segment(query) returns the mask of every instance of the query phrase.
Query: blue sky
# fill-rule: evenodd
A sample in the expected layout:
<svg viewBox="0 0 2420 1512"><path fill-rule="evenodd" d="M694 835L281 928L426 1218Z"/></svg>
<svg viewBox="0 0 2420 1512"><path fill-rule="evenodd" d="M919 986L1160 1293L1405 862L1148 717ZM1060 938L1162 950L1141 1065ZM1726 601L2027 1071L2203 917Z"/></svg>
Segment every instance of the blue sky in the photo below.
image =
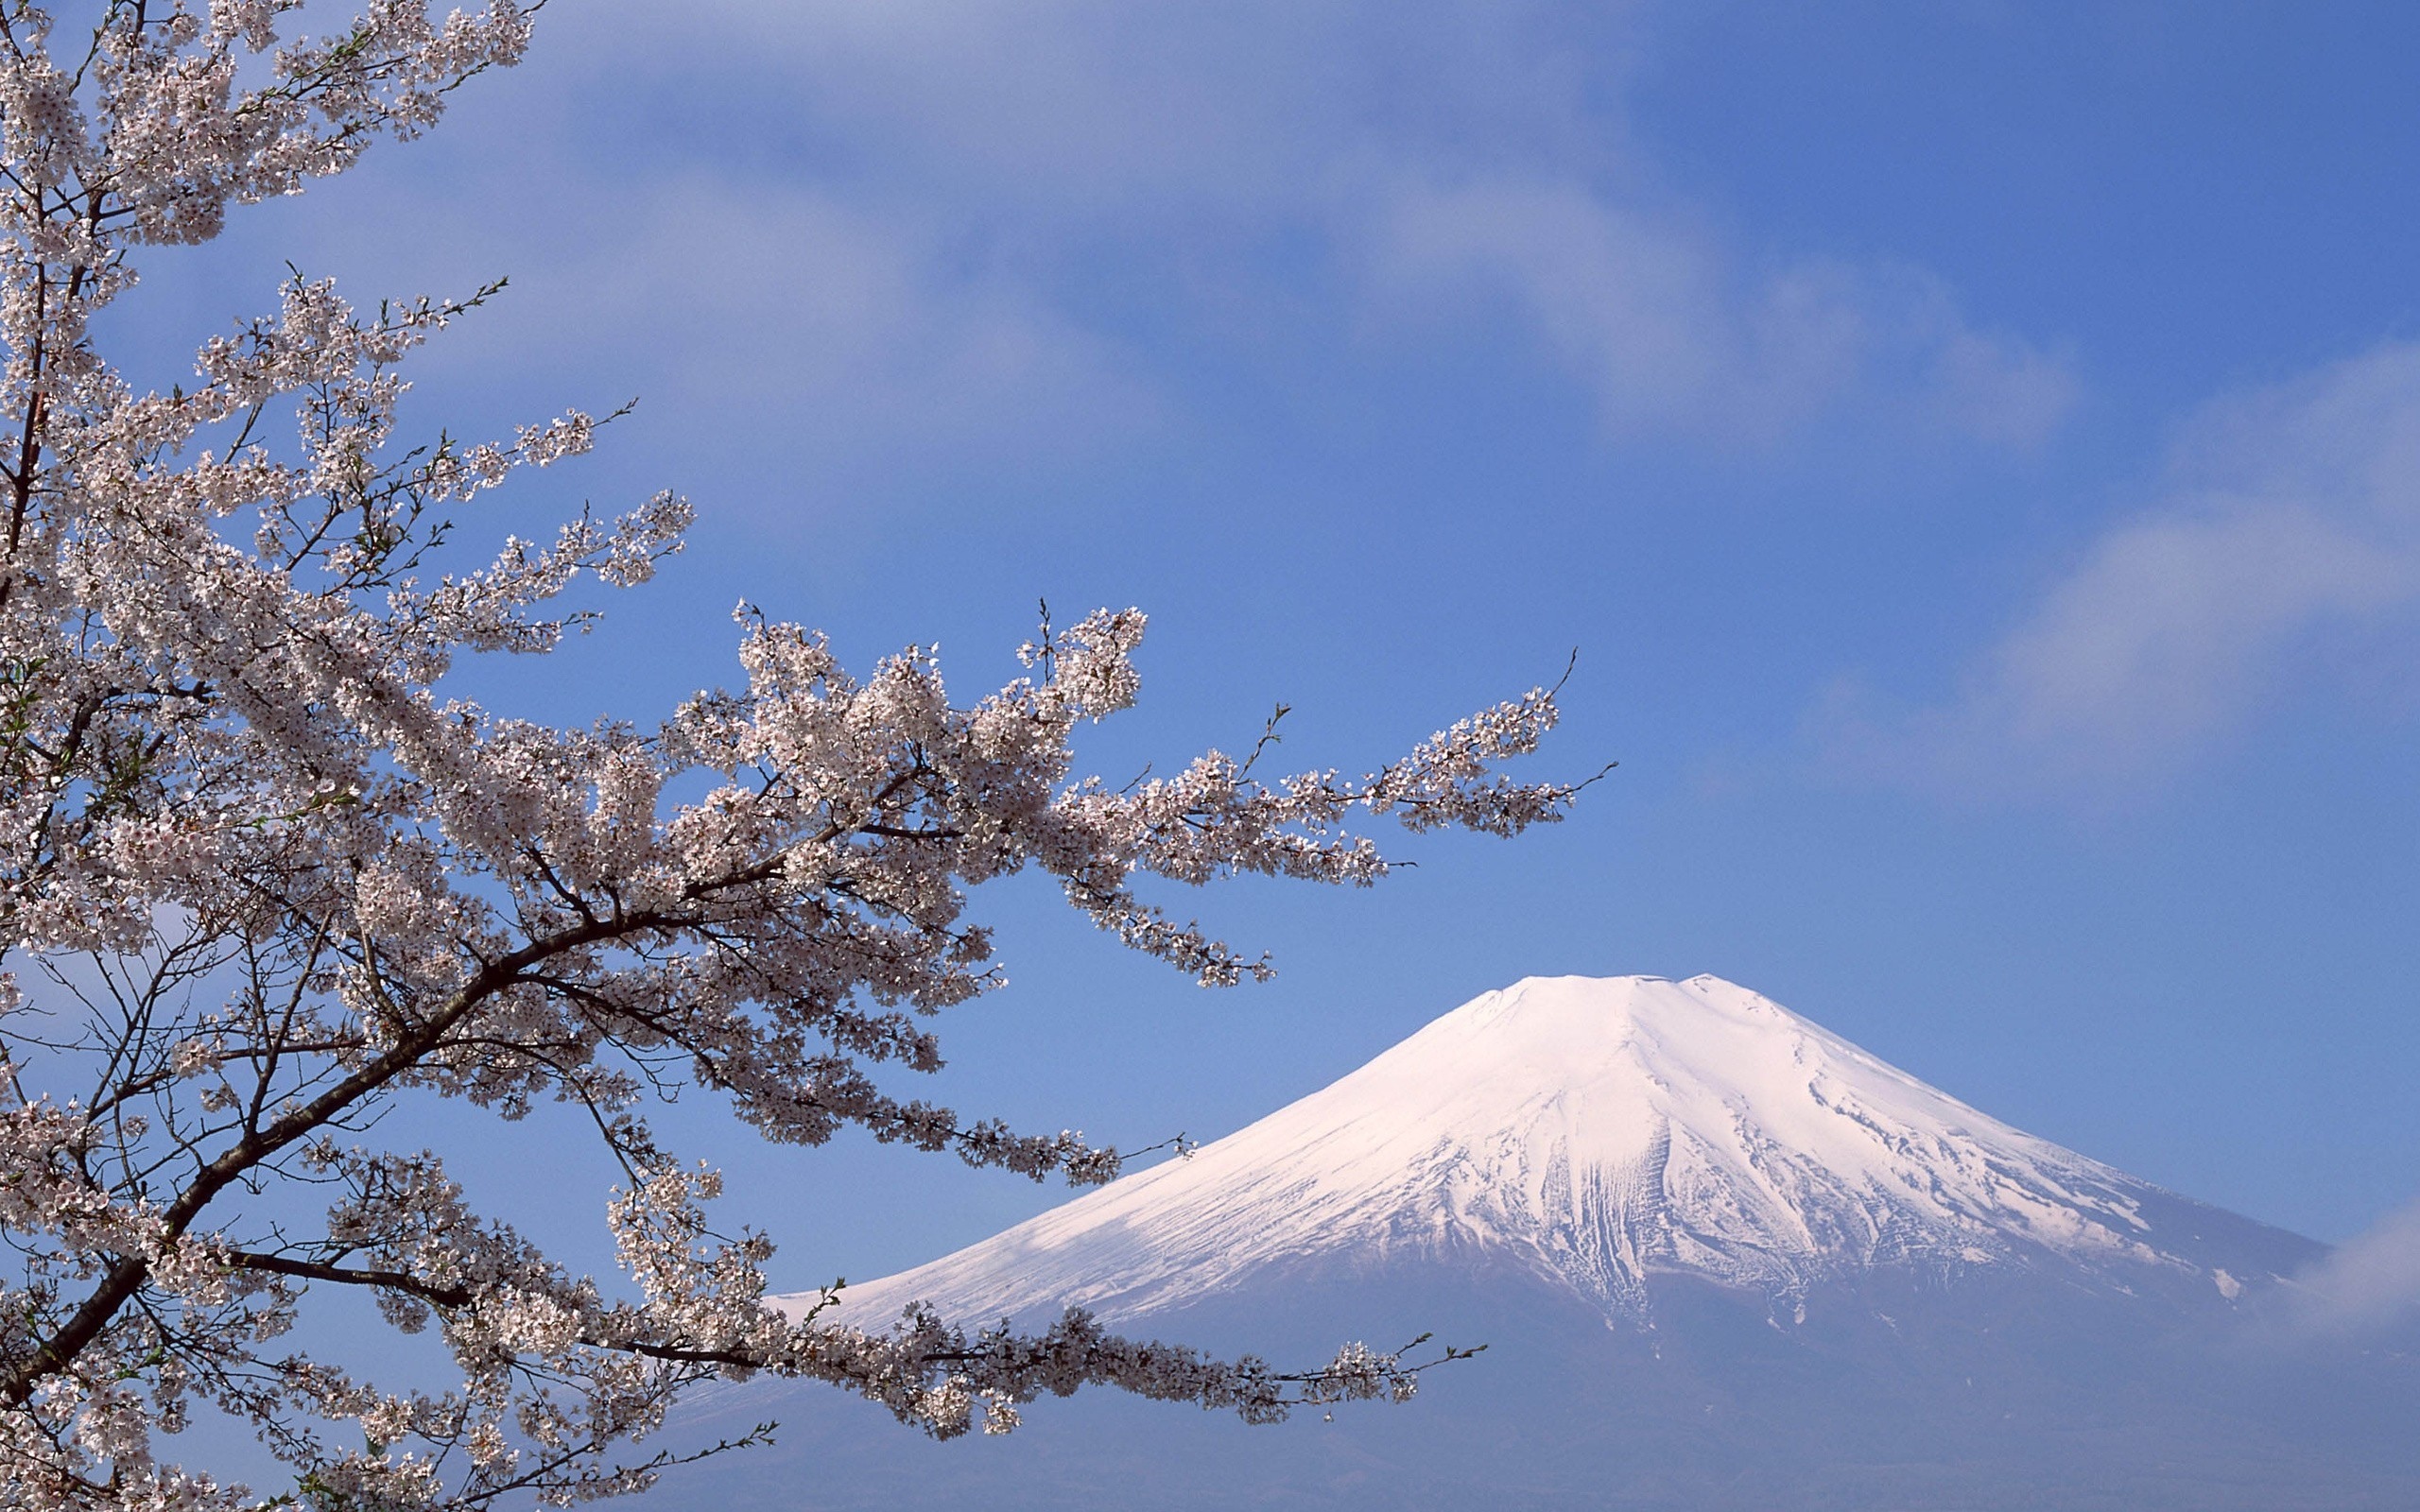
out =
<svg viewBox="0 0 2420 1512"><path fill-rule="evenodd" d="M1201 895L1202 917L1277 954L1278 981L1213 995L1118 953L1028 885L993 902L1012 986L944 1024L945 1091L974 1108L1131 1144L1221 1133L1331 1079L1474 993L1529 972L1715 972L1755 987L1992 1113L2189 1194L2330 1240L2353 1236L2420 1194L2420 291L2411 269L2420 129L2408 84L2420 11L2395 5L1390 4L553 0L523 68L473 82L441 129L191 252L155 254L135 305L164 387L190 340L271 301L284 258L366 299L511 278L508 295L429 353L416 413L465 432L640 397L596 455L498 509L495 531L679 487L702 511L691 551L563 656L474 673L483 698L549 718L650 717L698 685L731 679L734 601L824 627L853 662L931 640L968 692L1009 676L1035 606L1141 605L1153 615L1143 703L1088 747L1111 775L1252 739L1272 702L1294 705L1285 754L1305 765L1373 764L1467 710L1577 667L1542 776L1622 765L1565 826L1509 844L1424 837L1390 847L1419 868L1349 897L1249 885ZM974 1240L1064 1194L869 1147L756 1151L679 1118L783 1245L784 1283L885 1272ZM528 1183L534 1127L502 1142L488 1183L567 1216L596 1211L579 1182Z"/></svg>

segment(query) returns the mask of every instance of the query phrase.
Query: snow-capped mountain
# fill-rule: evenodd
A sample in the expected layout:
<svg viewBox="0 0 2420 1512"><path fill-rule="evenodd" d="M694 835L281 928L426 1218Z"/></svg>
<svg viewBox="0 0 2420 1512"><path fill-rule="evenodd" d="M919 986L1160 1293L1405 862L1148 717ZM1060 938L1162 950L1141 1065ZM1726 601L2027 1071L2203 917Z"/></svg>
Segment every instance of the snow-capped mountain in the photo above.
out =
<svg viewBox="0 0 2420 1512"><path fill-rule="evenodd" d="M960 1252L847 1294L849 1316L874 1322L919 1297L959 1318L988 1319L1082 1304L1113 1322L1166 1312L1250 1286L1265 1273L1444 1258L1508 1261L1570 1287L1614 1319L1650 1320L1655 1276L1681 1276L1755 1292L1792 1310L1811 1283L1882 1265L1946 1273L1981 1267L2032 1268L2121 1289L2159 1274L2227 1299L2311 1256L2304 1242L2169 1194L1975 1110L1744 987L1703 977L1530 978L1457 1007L1345 1078L1181 1160L1130 1177Z"/></svg>
<svg viewBox="0 0 2420 1512"><path fill-rule="evenodd" d="M1321 1362L1348 1338L1391 1346L1422 1330L1488 1352L1427 1377L1412 1404L1311 1416L1269 1430L1100 1391L1035 1404L1005 1439L934 1445L824 1387L732 1386L685 1426L701 1442L781 1418L779 1448L717 1459L667 1484L663 1501L686 1507L1125 1509L1525 1507L1742 1512L2404 1512L2420 1500L2420 1336L2297 1337L2282 1302L2325 1246L2172 1194L1986 1116L1749 990L1714 978L1530 979L1463 1005L1339 1082L1195 1153L1129 1177L962 1251L845 1293L844 1318L879 1328L918 1299L970 1326L1087 1306L1121 1332L1299 1365Z"/></svg>

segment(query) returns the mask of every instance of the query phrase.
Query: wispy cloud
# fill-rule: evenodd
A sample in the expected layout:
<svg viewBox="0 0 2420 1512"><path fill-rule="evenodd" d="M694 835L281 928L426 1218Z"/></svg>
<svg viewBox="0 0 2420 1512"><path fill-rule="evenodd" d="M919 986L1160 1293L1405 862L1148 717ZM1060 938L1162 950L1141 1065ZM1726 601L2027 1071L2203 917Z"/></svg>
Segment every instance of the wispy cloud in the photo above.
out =
<svg viewBox="0 0 2420 1512"><path fill-rule="evenodd" d="M562 356L590 369L621 365L641 384L717 419L700 440L735 428L775 428L789 436L788 456L808 467L896 469L974 456L1031 462L1119 441L1152 426L1159 405L1147 379L1128 369L1117 346L1069 319L1020 281L993 269L934 266L943 259L940 236L821 194L691 173L649 188L631 234L576 249L520 312ZM713 259L703 266L689 256L700 226L713 227Z"/></svg>
<svg viewBox="0 0 2420 1512"><path fill-rule="evenodd" d="M1833 755L1851 766L1924 784L2073 792L2155 780L2187 764L2276 696L2290 668L2308 675L2325 644L2387 636L2403 642L2420 624L2420 344L2394 343L2286 384L2215 402L2182 429L2160 493L2094 540L1972 669L1959 696L1933 707L1890 713L1861 693L1847 694L1823 716Z"/></svg>
<svg viewBox="0 0 2420 1512"><path fill-rule="evenodd" d="M2392 1326L2420 1314L2420 1202L2414 1202L2335 1250L2311 1269L2295 1278L2282 1322L2299 1333L2323 1334L2357 1333Z"/></svg>
<svg viewBox="0 0 2420 1512"><path fill-rule="evenodd" d="M1821 418L1877 403L1988 444L2031 444L2060 422L2075 385L2057 354L1966 321L1949 289L1920 272L1737 245L1661 181L1620 107L1623 62L1641 43L1625 8L1424 0L1303 6L1262 0L1139 7L1071 0L1012 6L702 0L680 9L600 0L547 18L527 87L551 79L554 95L518 108L525 192L567 210L517 222L514 266L549 268L578 298L536 292L534 309L596 369L643 360L706 408L787 404L814 421L831 466L917 446L994 455L1046 438L1069 455L1118 444L1167 417L1164 405L1205 362L1244 374L1325 359L1302 328L1417 347L1442 307L1503 324L1488 337L1537 353L1584 389L1613 438L1785 438ZM759 373L753 392L716 375Z"/></svg>
<svg viewBox="0 0 2420 1512"><path fill-rule="evenodd" d="M2053 431L2074 400L2075 380L2060 358L2017 338L1971 327L1941 281L1910 270L1813 259L1756 276L1740 275L1728 249L1683 217L1626 204L1574 180L1495 179L1444 187L1418 184L1389 198L1379 239L1382 271L1417 293L1494 288L1509 294L1529 324L1593 391L1606 426L1622 435L1675 431L1725 439L1778 439L1842 403L1881 400L1989 442L2030 446Z"/></svg>

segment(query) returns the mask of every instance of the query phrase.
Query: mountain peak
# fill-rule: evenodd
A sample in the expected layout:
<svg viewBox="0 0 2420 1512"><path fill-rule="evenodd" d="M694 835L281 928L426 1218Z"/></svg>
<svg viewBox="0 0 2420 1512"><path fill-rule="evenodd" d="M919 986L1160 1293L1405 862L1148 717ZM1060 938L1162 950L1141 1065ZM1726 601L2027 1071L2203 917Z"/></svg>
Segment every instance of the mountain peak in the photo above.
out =
<svg viewBox="0 0 2420 1512"><path fill-rule="evenodd" d="M1440 1043L1515 1038L1536 1048L1585 1057L1615 1054L1627 1045L1652 1051L1709 1080L1725 1081L1731 1074L1723 1058L1744 1048L1743 1040L1762 1038L1802 1053L1822 1044L1870 1060L1863 1053L1760 994L1709 973L1679 981L1654 975L1529 977L1478 997L1433 1022L1396 1049L1405 1052L1433 1036ZM1568 1081L1576 1072L1560 1060L1548 1078Z"/></svg>
<svg viewBox="0 0 2420 1512"><path fill-rule="evenodd" d="M1527 978L1453 1009L1344 1078L1194 1154L1123 1178L960 1253L849 1293L849 1313L872 1322L920 1297L961 1318L999 1317L1083 1303L1114 1320L1212 1297L1265 1273L1430 1260L1511 1263L1577 1293L1614 1319L1648 1320L1657 1277L1686 1276L1786 1299L1819 1278L1887 1265L2028 1267L2121 1290L2149 1271L2233 1295L2284 1236L2183 1199L1982 1114L1746 988L1706 974L1677 982L1653 976Z"/></svg>

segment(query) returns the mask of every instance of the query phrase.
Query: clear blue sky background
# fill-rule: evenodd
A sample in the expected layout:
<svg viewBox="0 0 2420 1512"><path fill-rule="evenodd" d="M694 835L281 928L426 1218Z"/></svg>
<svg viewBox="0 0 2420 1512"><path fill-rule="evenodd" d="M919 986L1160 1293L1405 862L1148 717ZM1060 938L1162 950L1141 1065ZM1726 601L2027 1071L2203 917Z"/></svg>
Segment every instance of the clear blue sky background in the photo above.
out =
<svg viewBox="0 0 2420 1512"><path fill-rule="evenodd" d="M194 339L271 301L284 258L368 300L511 276L511 291L429 354L413 412L468 433L639 396L600 452L498 509L496 532L677 486L703 514L691 551L563 656L471 675L495 706L554 718L653 717L696 686L731 679L735 600L826 627L853 662L935 639L968 694L1011 675L1034 606L1143 605L1153 616L1144 703L1088 747L1111 776L1250 740L1273 701L1296 707L1284 754L1304 765L1374 764L1451 717L1580 664L1541 776L1622 764L1567 825L1517 841L1403 840L1419 868L1367 894L1246 885L1201 895L1202 917L1278 957L1277 983L1208 995L1063 918L1039 885L991 901L1013 985L946 1023L944 1091L974 1109L1131 1143L1222 1133L1330 1080L1474 993L1530 972L1717 972L1762 990L1994 1114L2189 1194L2330 1240L2352 1236L2420 1194L2420 9L2399 4L1428 4L553 0L527 65L471 84L441 129L193 252L154 253L133 305L164 387ZM969 1242L1064 1194L851 1142L814 1152L752 1150L691 1111L674 1123L742 1178L735 1203L783 1241L782 1282L879 1274ZM549 1152L545 1120L497 1140L480 1183L587 1223L604 1184Z"/></svg>

